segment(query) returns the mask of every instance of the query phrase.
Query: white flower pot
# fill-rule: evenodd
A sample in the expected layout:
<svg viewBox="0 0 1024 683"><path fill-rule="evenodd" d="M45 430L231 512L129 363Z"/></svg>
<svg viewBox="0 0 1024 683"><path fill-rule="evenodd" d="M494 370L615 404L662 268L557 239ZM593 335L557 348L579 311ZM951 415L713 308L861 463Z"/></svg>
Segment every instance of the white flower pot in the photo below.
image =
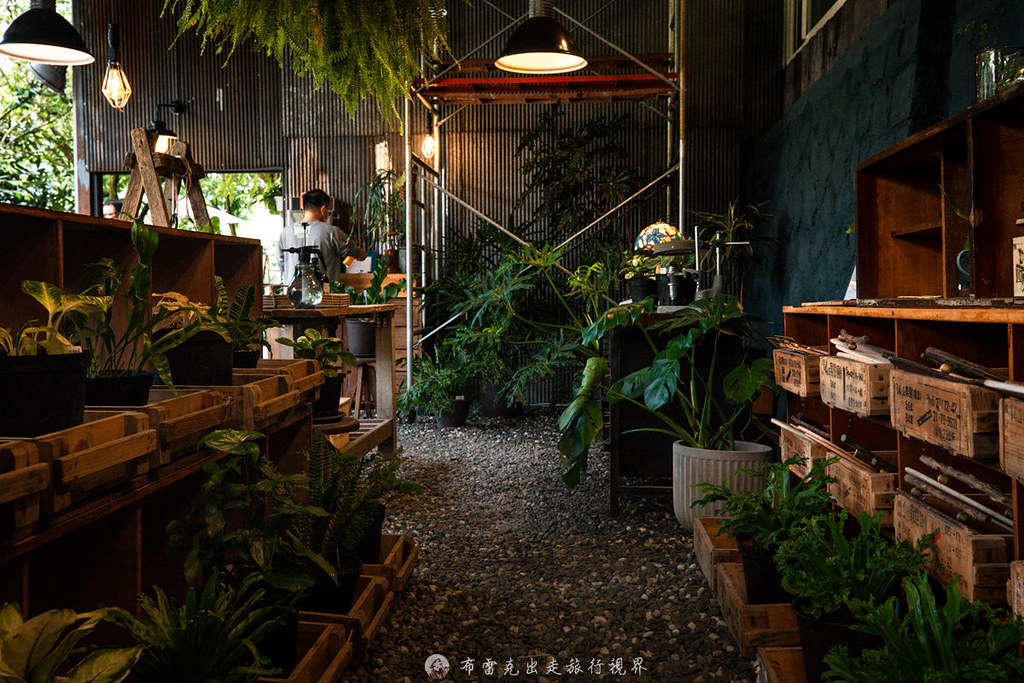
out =
<svg viewBox="0 0 1024 683"><path fill-rule="evenodd" d="M696 485L703 482L719 484L726 480L731 490L756 490L762 486L762 480L747 473L732 474L743 468L755 468L769 460L773 449L768 445L736 441L734 450L711 450L688 447L682 440L673 443L673 500L675 515L684 528L692 531L694 517L715 516L724 503L714 503L691 508L691 503L704 495Z"/></svg>

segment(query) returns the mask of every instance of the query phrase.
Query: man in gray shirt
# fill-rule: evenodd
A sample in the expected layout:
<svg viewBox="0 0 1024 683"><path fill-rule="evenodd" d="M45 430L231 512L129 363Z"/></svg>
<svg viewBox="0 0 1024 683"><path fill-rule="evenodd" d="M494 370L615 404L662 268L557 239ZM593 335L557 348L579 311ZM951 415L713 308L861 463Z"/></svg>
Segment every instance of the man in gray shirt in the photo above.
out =
<svg viewBox="0 0 1024 683"><path fill-rule="evenodd" d="M358 260L366 259L366 253L363 249L351 242L348 236L338 228L329 223L331 199L324 190L314 189L302 194L303 219L284 228L278 242L279 263L282 269L283 280L286 284L293 278L298 260L298 254L285 252L284 249L305 246L314 246L319 247L323 255L321 266L324 272L331 281L338 281L343 259L350 256Z"/></svg>

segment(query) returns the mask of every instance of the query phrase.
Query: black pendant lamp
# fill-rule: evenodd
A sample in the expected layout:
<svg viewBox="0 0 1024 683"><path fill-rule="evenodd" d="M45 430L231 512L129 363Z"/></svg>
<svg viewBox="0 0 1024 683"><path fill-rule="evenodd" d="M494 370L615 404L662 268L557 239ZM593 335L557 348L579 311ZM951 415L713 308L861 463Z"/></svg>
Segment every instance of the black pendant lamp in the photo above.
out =
<svg viewBox="0 0 1024 683"><path fill-rule="evenodd" d="M495 66L503 70L518 73L539 75L564 73L578 70L587 66L587 60L578 53L572 38L561 24L552 17L553 12L552 8L553 0L530 0L530 17L515 30L508 42L500 58L495 62Z"/></svg>
<svg viewBox="0 0 1024 683"><path fill-rule="evenodd" d="M55 1L49 0L49 7L43 7L48 3L41 0L33 0L31 8L17 17L7 28L0 40L0 54L16 60L53 65L83 65L92 63L95 59L89 52L82 38L71 24L53 9Z"/></svg>

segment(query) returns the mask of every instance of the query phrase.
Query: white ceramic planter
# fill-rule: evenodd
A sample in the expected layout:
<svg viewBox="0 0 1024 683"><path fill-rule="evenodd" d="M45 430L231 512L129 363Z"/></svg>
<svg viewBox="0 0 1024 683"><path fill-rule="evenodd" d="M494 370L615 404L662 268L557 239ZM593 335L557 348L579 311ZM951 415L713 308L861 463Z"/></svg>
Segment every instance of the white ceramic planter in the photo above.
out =
<svg viewBox="0 0 1024 683"><path fill-rule="evenodd" d="M743 468L754 468L770 459L772 449L768 445L736 441L734 450L725 451L692 448L677 440L673 445L673 502L675 515L684 528L692 531L694 517L715 516L724 503L717 503L690 508L692 502L702 497L701 491L694 485L705 482L719 484L726 480L731 490L755 490L762 485L762 480L747 473L732 474Z"/></svg>

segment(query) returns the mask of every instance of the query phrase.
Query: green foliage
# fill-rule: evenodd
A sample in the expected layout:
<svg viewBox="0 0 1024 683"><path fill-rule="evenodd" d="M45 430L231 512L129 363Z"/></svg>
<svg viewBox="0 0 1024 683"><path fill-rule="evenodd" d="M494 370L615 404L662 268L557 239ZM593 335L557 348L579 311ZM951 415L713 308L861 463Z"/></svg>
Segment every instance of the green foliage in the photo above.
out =
<svg viewBox="0 0 1024 683"><path fill-rule="evenodd" d="M328 559L335 559L340 551L352 552L372 525L376 506L401 495L417 492L421 489L417 484L399 479L397 473L401 463L401 450L389 455L376 450L362 457L350 452L342 453L336 449L322 432L315 429L311 447L307 454L308 466L308 494L309 504L325 511L326 515L303 515L296 520L295 532L305 544Z"/></svg>
<svg viewBox="0 0 1024 683"><path fill-rule="evenodd" d="M401 292L406 290L407 282L404 277L398 282L383 284L388 274L387 266L383 261L379 261L371 276L371 279L367 287L360 291L351 286L345 286L341 288L343 292L350 295L352 304L357 305L378 305L387 303L398 296Z"/></svg>
<svg viewBox="0 0 1024 683"><path fill-rule="evenodd" d="M50 610L25 621L15 603L6 603L0 610L0 680L4 683L50 683L58 672L62 673L70 666L71 656L77 653L78 644L103 621L115 618L112 609L79 614L69 610ZM78 662L68 675L68 683L118 683L124 679L140 656L141 647L118 649L96 650Z"/></svg>
<svg viewBox="0 0 1024 683"><path fill-rule="evenodd" d="M1024 658L1018 657L1018 645L1024 638L1024 623L1017 617L1006 618L986 604L964 600L957 583L944 587L944 603L940 606L926 575L920 573L902 580L908 609L903 617L896 597L858 612L861 623L853 628L882 638L883 648L864 651L859 657L851 657L844 646L835 649L824 658L832 670L825 675L826 680L856 683L959 683L964 680L979 683L996 683L1024 680Z"/></svg>
<svg viewBox="0 0 1024 683"><path fill-rule="evenodd" d="M75 211L73 108L71 91L74 69L68 69L68 84L65 94L57 94L42 84L33 76L24 62L5 59L0 61L0 202L65 211ZM18 15L29 8L29 3L23 0L16 2L0 2L0 27L5 27ZM56 10L67 18L71 17L71 0L58 0Z"/></svg>
<svg viewBox="0 0 1024 683"><path fill-rule="evenodd" d="M608 363L603 357L595 356L589 358L582 374L581 384L574 399L560 416L559 427L562 431L558 446L562 456L563 478L568 487L574 487L582 481L586 472L590 445L603 428L603 408L599 399L600 384L608 370Z"/></svg>
<svg viewBox="0 0 1024 683"><path fill-rule="evenodd" d="M338 376L338 365L356 366L357 361L354 355L344 350L344 342L341 338L325 337L315 329L307 329L304 335L294 340L285 337L277 338L278 343L293 348L294 358L315 360L326 377L334 377Z"/></svg>
<svg viewBox="0 0 1024 683"><path fill-rule="evenodd" d="M373 178L362 185L357 192L356 199L365 195L364 220L368 241L374 243L384 243L390 234L403 234L405 230L405 201L403 192L406 176L397 174L393 170L385 169L377 172Z"/></svg>
<svg viewBox="0 0 1024 683"><path fill-rule="evenodd" d="M734 199L728 203L726 210L720 213L708 212L693 212L699 222L699 232L701 240L710 241L717 237L726 242L752 241L755 237L757 223L770 216L761 213L761 207L757 205L748 205L740 206L739 201ZM723 276L726 291L738 298L742 298L744 276L748 265L754 253L753 245L731 245L722 247L721 256ZM708 250L703 253L702 269L714 269L715 250Z"/></svg>
<svg viewBox="0 0 1024 683"><path fill-rule="evenodd" d="M421 72L419 58L433 59L447 46L443 0L338 0L334 2L306 0L284 3L273 0L165 0L164 10L175 12L179 34L194 30L207 43L229 54L239 47L252 45L283 63L286 49L296 72L301 75L312 72L316 88L326 81L343 100L349 113L354 115L361 98L372 94L382 115L398 119L396 101L409 95L408 86Z"/></svg>
<svg viewBox="0 0 1024 683"><path fill-rule="evenodd" d="M628 280L648 277L654 274L657 263L655 260L641 254L630 254L626 251L624 265L619 271L623 278Z"/></svg>
<svg viewBox="0 0 1024 683"><path fill-rule="evenodd" d="M210 316L220 322L227 333L235 350L247 350L258 344L269 349L270 345L266 338L266 330L281 326L277 321L265 315L253 318L251 314L256 295L256 286L249 284L240 285L230 300L223 279L219 276L214 276L216 300L209 312Z"/></svg>
<svg viewBox="0 0 1024 683"><path fill-rule="evenodd" d="M826 486L837 480L826 473L826 469L837 458L824 458L815 460L807 476L800 480L793 480L788 466L801 461L800 455L781 462L765 464L761 469L740 469L764 481L764 486L753 491L732 491L725 480L720 484L706 482L695 484L704 495L693 506L721 501L725 503L720 514L726 517L717 534L726 534L738 538L746 538L768 550L775 550L801 528L808 519L825 514L831 507L832 500Z"/></svg>
<svg viewBox="0 0 1024 683"><path fill-rule="evenodd" d="M142 619L122 609L113 610L114 620L127 629L131 636L145 649L132 673L132 680L141 683L241 683L260 675L273 675L281 671L269 667L269 659L258 650L261 641L283 622L285 605L270 602L255 575L246 576L235 589L218 572L213 572L200 592L190 588L181 606L174 604L159 587L154 587L154 598L144 594L139 597Z"/></svg>
<svg viewBox="0 0 1024 683"><path fill-rule="evenodd" d="M46 282L27 280L22 282L22 291L28 294L43 306L47 312L46 324L40 325L32 320L14 333L7 329L0 327L0 350L11 356L33 356L38 354L57 355L69 353L75 350L74 345L62 332L65 316L76 313L83 314L108 308L111 303L109 298L103 297L68 295L56 286Z"/></svg>
<svg viewBox="0 0 1024 683"><path fill-rule="evenodd" d="M237 581L254 572L269 586L297 596L322 580L333 580L333 570L323 557L308 548L292 530L298 518L304 516L324 516L326 512L313 506L299 504L296 492L307 485L307 475L284 475L261 453L257 442L264 437L261 433L218 430L203 438L198 444L222 451L229 456L203 467L207 477L201 488L201 500L185 511L180 519L168 524L169 544L173 547L186 547L185 572L187 580L194 584L218 567L228 567L230 575Z"/></svg>
<svg viewBox="0 0 1024 683"><path fill-rule="evenodd" d="M810 518L800 532L782 543L775 556L785 589L803 599L803 609L814 618L852 617L853 611L879 602L894 594L904 577L919 572L928 559L926 553L932 541L932 535L920 538L916 545L905 541L893 543L882 535L881 512L874 517L862 512L858 518L859 531L851 538L846 538L845 529L849 514L843 511L837 516L826 515Z"/></svg>
<svg viewBox="0 0 1024 683"><path fill-rule="evenodd" d="M732 450L735 439L735 428L763 387L778 390L772 379L773 365L770 358L759 358L749 363L737 363L721 378L729 360L721 349L722 339L732 337L748 343L759 342L748 317L735 297L718 293L711 299L697 301L685 307L669 321L652 327L657 331L678 332L655 356L651 364L615 382L607 394L611 402L627 401L646 410L664 424L665 428L647 430L667 433L695 448ZM683 421L679 424L660 412L660 408L673 401L682 409ZM725 405L716 396L719 392L724 396Z"/></svg>
<svg viewBox="0 0 1024 683"><path fill-rule="evenodd" d="M472 385L473 377L466 372L467 358L464 350L456 344L447 340L435 347L433 354L425 353L421 356L413 358L413 370L414 382L399 398L400 409L404 411L416 407L435 415L451 411L456 397L469 395Z"/></svg>

